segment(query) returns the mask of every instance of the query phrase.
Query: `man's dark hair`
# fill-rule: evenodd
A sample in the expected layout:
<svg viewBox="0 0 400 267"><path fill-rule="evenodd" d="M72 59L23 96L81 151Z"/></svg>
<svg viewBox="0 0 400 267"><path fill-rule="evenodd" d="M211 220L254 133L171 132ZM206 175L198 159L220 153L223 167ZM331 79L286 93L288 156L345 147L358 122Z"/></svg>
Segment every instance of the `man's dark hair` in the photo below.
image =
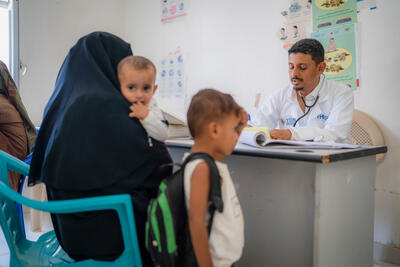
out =
<svg viewBox="0 0 400 267"><path fill-rule="evenodd" d="M324 49L322 45L318 40L309 38L308 38L297 41L289 50L288 53L289 55L293 53L300 53L307 54L311 55L313 61L317 64L318 64L324 61Z"/></svg>

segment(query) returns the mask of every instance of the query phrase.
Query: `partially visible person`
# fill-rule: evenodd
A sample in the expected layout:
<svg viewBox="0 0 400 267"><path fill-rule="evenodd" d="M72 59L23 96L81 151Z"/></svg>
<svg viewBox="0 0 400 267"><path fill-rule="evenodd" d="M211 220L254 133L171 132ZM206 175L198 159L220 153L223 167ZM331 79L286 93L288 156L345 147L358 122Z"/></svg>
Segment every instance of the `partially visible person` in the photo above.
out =
<svg viewBox="0 0 400 267"><path fill-rule="evenodd" d="M21 160L23 160L28 156L32 149L36 136L36 130L28 115L14 82L10 74L6 65L0 60L0 149L16 157ZM10 187L16 191L18 191L21 175L14 172L9 172L9 177Z"/></svg>
<svg viewBox="0 0 400 267"><path fill-rule="evenodd" d="M130 104L121 93L117 73L117 65L123 58L132 55L130 44L111 34L103 32L94 32L83 37L71 48L60 69L53 94L45 108L43 122L40 129L33 154L29 178L29 185L45 182L49 200L62 200L114 194L130 194L132 201L140 250L144 266L152 266L152 261L144 246L144 237L147 206L150 199L155 197L161 180L171 174L172 168L158 168L164 164L168 164L172 161L164 143L154 140L149 144L147 134L139 120L128 116ZM56 215L52 214L53 225L58 239L63 249L75 260L93 259L111 261L119 257L124 248L119 219L114 211L101 211Z"/></svg>
<svg viewBox="0 0 400 267"><path fill-rule="evenodd" d="M270 96L259 108L251 125L258 126L269 126L271 138L275 139L292 140L309 140L325 142L351 143L350 131L352 123L354 108L353 92L347 85L326 79L323 73L326 67L324 60L324 49L320 42L314 39L302 39L293 45L288 52L289 77L292 84Z"/></svg>
<svg viewBox="0 0 400 267"><path fill-rule="evenodd" d="M186 165L184 172L184 186L190 233L197 262L200 267L213 266L229 267L241 257L244 241L244 222L240 205L227 165L219 161L232 153L242 130L247 123L247 114L234 100L231 95L211 89L203 89L193 96L187 114L187 119L190 132L195 141L190 153L200 152L207 153L215 160L221 179L221 188L223 204L223 209L222 213L215 211L211 231L208 237L207 227L210 216L208 209L210 186L210 180L209 167L205 161L201 159L193 160ZM186 152L184 159L190 154Z"/></svg>
<svg viewBox="0 0 400 267"><path fill-rule="evenodd" d="M153 96L157 89L157 85L155 84L156 76L156 67L149 59L139 56L128 56L122 60L118 65L118 76L122 94L129 103L131 103L129 116L139 119L149 136L157 140L162 142L166 140L168 135L168 123ZM151 142L151 138L149 138L149 142Z"/></svg>

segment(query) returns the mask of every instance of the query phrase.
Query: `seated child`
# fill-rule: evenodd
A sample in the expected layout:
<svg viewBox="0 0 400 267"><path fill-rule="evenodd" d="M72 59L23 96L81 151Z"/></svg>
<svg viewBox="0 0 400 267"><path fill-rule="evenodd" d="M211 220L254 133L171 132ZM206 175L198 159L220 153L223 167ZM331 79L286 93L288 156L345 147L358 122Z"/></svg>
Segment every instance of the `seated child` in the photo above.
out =
<svg viewBox="0 0 400 267"><path fill-rule="evenodd" d="M156 73L155 65L149 59L139 56L128 56L121 60L117 68L121 92L125 99L131 103L129 116L139 119L149 136L149 145L152 146L152 143L150 137L162 142L166 140L168 135L168 124L161 110L157 105L156 100L152 97L157 89L157 85L155 85Z"/></svg>
<svg viewBox="0 0 400 267"><path fill-rule="evenodd" d="M188 207L189 227L194 250L199 266L230 266L240 258L244 244L244 225L242 213L238 198L226 164L219 161L232 153L242 129L247 123L247 114L234 100L231 95L211 89L203 89L193 96L187 114L187 119L190 132L195 142L190 152L201 152L208 153L216 162L221 179L221 191L224 204L222 213L215 211L210 236L208 236L207 228L209 217L208 209L210 186L209 166L201 159L193 160L186 165L184 173L184 186L186 202L186 207ZM186 153L185 157L190 154Z"/></svg>

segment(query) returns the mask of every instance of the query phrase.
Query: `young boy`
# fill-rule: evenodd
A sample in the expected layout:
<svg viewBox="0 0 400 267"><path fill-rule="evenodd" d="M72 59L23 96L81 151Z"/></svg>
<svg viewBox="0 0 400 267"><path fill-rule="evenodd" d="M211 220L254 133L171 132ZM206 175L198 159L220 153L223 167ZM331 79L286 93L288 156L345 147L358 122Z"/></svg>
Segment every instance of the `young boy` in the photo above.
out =
<svg viewBox="0 0 400 267"><path fill-rule="evenodd" d="M194 142L191 152L201 152L208 153L216 162L221 179L221 191L224 204L222 213L215 211L210 236L208 235L207 228L209 217L208 209L210 186L209 166L201 159L193 160L186 165L184 173L184 184L186 203L188 210L189 227L193 246L197 261L200 267L209 266L230 266L240 258L244 243L244 228L242 212L235 189L226 164L219 161L232 153L242 129L247 123L247 114L234 100L231 95L222 93L212 89L203 89L193 96L187 114L188 126Z"/></svg>
<svg viewBox="0 0 400 267"><path fill-rule="evenodd" d="M129 116L132 117L138 118L149 135L149 145L152 146L151 137L162 142L166 140L168 135L168 123L165 119L161 110L157 105L156 101L152 97L157 89L157 85L155 85L156 69L153 63L145 57L137 56L128 56L120 61L117 68L118 73L118 77L120 84L121 92L125 99L131 103Z"/></svg>

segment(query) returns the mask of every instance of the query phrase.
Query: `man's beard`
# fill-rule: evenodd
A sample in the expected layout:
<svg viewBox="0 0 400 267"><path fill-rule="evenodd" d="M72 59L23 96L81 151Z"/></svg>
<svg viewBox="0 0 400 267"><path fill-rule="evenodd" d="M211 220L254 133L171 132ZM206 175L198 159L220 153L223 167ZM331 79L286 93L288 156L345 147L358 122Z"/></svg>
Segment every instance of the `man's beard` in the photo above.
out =
<svg viewBox="0 0 400 267"><path fill-rule="evenodd" d="M300 91L304 89L304 87L297 87L293 85L293 89L297 91ZM293 80L296 80L302 82L303 80L303 79L296 77L295 77L291 79L293 84Z"/></svg>

